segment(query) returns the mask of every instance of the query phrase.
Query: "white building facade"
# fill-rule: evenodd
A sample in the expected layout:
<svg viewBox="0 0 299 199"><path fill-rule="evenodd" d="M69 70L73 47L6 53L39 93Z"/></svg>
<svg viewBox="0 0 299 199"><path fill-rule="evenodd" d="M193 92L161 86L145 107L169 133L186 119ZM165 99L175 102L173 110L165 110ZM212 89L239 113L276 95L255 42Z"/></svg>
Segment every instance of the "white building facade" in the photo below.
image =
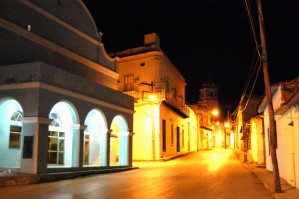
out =
<svg viewBox="0 0 299 199"><path fill-rule="evenodd" d="M299 189L299 173L298 169L299 161L299 110L298 106L299 100L299 94L298 90L299 86L299 78L296 79L286 82L279 83L271 86L273 106L275 112L275 116L277 135L277 155L279 171L281 177L285 179L289 183ZM259 107L259 112L264 112L264 128L265 134L266 164L266 168L272 171L272 164L271 157L269 151L269 139L271 139L269 133L269 123L268 108L265 97L264 99Z"/></svg>
<svg viewBox="0 0 299 199"><path fill-rule="evenodd" d="M145 35L143 47L136 48L123 51L116 54L119 58L119 75L118 90L134 97L135 101L134 108L135 112L134 117L134 131L133 154L133 160L155 160L176 155L183 152L197 151L197 123L195 114L185 103L185 88L186 84L184 79L172 63L160 48L158 35L154 33Z"/></svg>
<svg viewBox="0 0 299 199"><path fill-rule="evenodd" d="M14 1L2 0L0 4L0 11L1 15L0 24L1 45L0 56L0 170L10 169L14 172L37 174L93 170L116 166L132 166L132 146L134 102L132 98L116 90L118 76L116 59L111 59L106 53L92 17L82 1L71 0L67 1L51 1L27 0Z"/></svg>

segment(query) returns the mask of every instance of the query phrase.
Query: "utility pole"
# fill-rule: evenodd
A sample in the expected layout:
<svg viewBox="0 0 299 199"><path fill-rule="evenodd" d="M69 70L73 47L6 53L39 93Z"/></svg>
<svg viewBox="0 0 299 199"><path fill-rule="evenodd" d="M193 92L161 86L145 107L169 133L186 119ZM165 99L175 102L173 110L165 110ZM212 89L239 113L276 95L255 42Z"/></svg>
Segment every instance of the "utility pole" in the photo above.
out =
<svg viewBox="0 0 299 199"><path fill-rule="evenodd" d="M272 100L271 90L269 77L268 70L268 66L267 55L265 37L265 33L264 22L263 17L261 0L257 0L258 11L258 15L260 30L261 45L262 51L262 58L263 68L264 80L266 97L267 101L269 118L270 130L270 153L273 167L274 183L274 188L276 193L282 193L281 188L279 170L278 166L276 150L277 146L277 135L274 116L274 112Z"/></svg>
<svg viewBox="0 0 299 199"><path fill-rule="evenodd" d="M151 117L152 134L152 160L155 161L156 159L156 148L155 139L156 141L155 134L156 136L155 129L155 101L148 100L150 101L151 115L150 113ZM151 95L152 93L153 95L154 87L154 82L152 81L151 83L143 82L140 83L140 85L145 85L149 87Z"/></svg>

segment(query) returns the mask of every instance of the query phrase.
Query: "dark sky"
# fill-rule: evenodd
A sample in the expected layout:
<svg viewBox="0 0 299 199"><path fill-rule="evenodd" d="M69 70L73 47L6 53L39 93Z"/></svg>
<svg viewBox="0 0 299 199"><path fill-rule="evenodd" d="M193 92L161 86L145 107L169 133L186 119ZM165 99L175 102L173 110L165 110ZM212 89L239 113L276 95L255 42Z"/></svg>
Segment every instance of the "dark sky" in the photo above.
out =
<svg viewBox="0 0 299 199"><path fill-rule="evenodd" d="M105 0L83 0L89 9L95 20L99 31L104 32L103 42L108 53L115 52L131 48L142 46L144 34L156 32L160 37L161 48L184 77L186 81L186 101L193 104L199 100L198 90L204 81L213 81L218 85L220 102L222 106L237 105L244 89L255 51L255 46L245 6L244 0L134 0L121 0L117 1ZM262 0L265 23L270 77L271 84L289 80L299 76L299 0ZM255 0L249 0L251 5L258 40L260 39ZM259 75L254 93L263 95L264 89L262 69Z"/></svg>

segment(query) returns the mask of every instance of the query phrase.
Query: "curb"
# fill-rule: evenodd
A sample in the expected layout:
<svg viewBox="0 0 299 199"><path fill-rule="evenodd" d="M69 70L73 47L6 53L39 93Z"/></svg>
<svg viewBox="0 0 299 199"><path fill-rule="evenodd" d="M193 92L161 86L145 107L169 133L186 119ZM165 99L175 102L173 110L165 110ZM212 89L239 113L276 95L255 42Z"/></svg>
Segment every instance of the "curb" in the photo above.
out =
<svg viewBox="0 0 299 199"><path fill-rule="evenodd" d="M10 186L25 185L42 183L58 181L62 180L73 179L86 176L105 174L112 173L122 172L131 170L135 169L139 169L139 167L126 167L122 168L116 168L97 170L80 171L72 172L51 173L43 174L15 174L12 177L13 173L8 176L6 176L0 177L0 188Z"/></svg>

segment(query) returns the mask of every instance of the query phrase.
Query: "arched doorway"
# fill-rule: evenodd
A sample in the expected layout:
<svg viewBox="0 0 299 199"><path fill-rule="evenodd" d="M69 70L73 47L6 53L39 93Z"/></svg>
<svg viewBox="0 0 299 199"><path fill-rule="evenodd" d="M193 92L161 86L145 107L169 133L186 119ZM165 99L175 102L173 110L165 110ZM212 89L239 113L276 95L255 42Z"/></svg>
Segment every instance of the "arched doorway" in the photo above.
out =
<svg viewBox="0 0 299 199"><path fill-rule="evenodd" d="M87 127L84 132L84 146L83 165L86 166L107 166L107 124L106 119L104 115L100 110L94 109L88 113L84 123Z"/></svg>
<svg viewBox="0 0 299 199"><path fill-rule="evenodd" d="M79 129L74 126L79 123L78 116L77 112L72 104L69 102L62 101L54 105L50 112L49 117L53 122L49 125L48 144L48 167L71 167L78 166L79 148L79 133L80 133Z"/></svg>
<svg viewBox="0 0 299 199"><path fill-rule="evenodd" d="M8 98L0 100L0 156L0 167L5 168L20 168L21 155L22 143L22 123L20 122L20 118L23 117L23 110L19 102L11 98Z"/></svg>
<svg viewBox="0 0 299 199"><path fill-rule="evenodd" d="M120 115L117 115L113 120L111 126L111 130L112 130L110 138L110 166L114 166L118 165L123 166L127 166L128 164L128 160L129 152L128 148L129 146L128 141L129 143L128 135L129 137L128 127L127 123L124 117Z"/></svg>

